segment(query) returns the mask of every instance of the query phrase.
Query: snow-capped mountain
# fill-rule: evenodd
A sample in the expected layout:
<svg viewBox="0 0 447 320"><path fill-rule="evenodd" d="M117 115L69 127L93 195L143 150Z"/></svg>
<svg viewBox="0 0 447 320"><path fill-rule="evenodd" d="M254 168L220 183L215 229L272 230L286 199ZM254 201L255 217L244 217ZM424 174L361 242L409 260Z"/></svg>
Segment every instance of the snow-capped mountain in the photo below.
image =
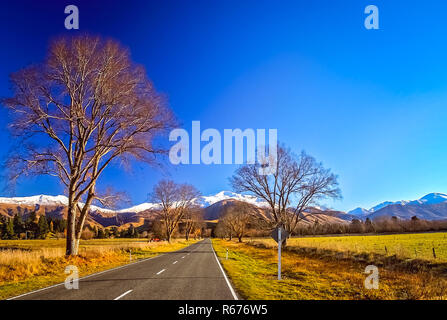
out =
<svg viewBox="0 0 447 320"><path fill-rule="evenodd" d="M374 213L382 209L387 207L396 205L405 206L435 205L440 203L447 202L447 194L441 193L430 193L419 199L415 200L403 200L391 202L392 201L386 201L379 204L369 209L361 208L360 207L352 210L346 213L361 217L365 217Z"/></svg>
<svg viewBox="0 0 447 320"><path fill-rule="evenodd" d="M356 216L361 217L362 217L367 215L371 213L369 210L359 207L356 208L346 213Z"/></svg>
<svg viewBox="0 0 447 320"><path fill-rule="evenodd" d="M417 200L411 201L407 203L410 204L425 204L425 205L442 203L447 201L447 194L439 193L431 193Z"/></svg>
<svg viewBox="0 0 447 320"><path fill-rule="evenodd" d="M68 206L68 198L63 195L52 196L48 195L35 195L37 196L21 197L13 197L9 198L5 197L0 197L0 204L18 205L27 206ZM92 205L91 208L92 211L115 212L112 210L106 209L96 206ZM83 205L81 202L81 208Z"/></svg>
<svg viewBox="0 0 447 320"><path fill-rule="evenodd" d="M201 196L196 199L195 203L202 207L206 207L223 200L229 200L229 199L247 202L254 205L258 206L262 206L266 205L266 202L254 196L248 195L244 195L236 193L229 191L223 191L211 196Z"/></svg>
<svg viewBox="0 0 447 320"><path fill-rule="evenodd" d="M248 195L244 195L228 191L222 191L214 195L197 197L194 201L195 204L203 208L208 207L218 202L225 200L235 200L247 202L254 205L259 206L263 206L267 204L260 199L256 197ZM116 212L141 212L147 210L160 208L160 204L147 202L128 208L119 210Z"/></svg>
<svg viewBox="0 0 447 320"><path fill-rule="evenodd" d="M0 203L11 204L24 205L28 205L33 206L37 204L40 205L61 205L65 206L68 205L68 197L61 195L56 196L42 195L35 195L37 196L23 197L14 197L10 198L4 197L0 197Z"/></svg>
<svg viewBox="0 0 447 320"><path fill-rule="evenodd" d="M23 206L68 206L68 198L63 195L54 196L46 195L35 195L37 196L23 197L11 197L13 198L0 197L0 204L5 204ZM222 191L214 195L206 196L200 196L194 200L195 204L203 208L207 207L222 200L233 200L244 201L257 206L262 206L266 204L265 202L253 196L243 195L228 191ZM119 213L131 212L138 213L148 210L160 208L160 204L156 203L145 202L141 204L127 208L116 210L107 209L96 206L91 206L91 211L96 211L112 213L114 212Z"/></svg>

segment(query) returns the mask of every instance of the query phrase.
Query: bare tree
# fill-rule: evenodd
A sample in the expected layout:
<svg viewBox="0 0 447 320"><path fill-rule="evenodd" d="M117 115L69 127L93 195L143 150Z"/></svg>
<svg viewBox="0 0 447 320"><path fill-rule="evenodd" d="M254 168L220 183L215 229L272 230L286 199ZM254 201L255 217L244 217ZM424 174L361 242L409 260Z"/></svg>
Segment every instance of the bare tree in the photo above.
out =
<svg viewBox="0 0 447 320"><path fill-rule="evenodd" d="M248 193L263 199L268 205L268 210L258 212L255 217L260 219L262 224L267 228L273 228L281 224L288 232L293 233L299 222L307 216L305 210L322 198L339 198L341 195L336 176L326 169L312 157L303 152L298 157L284 146L279 146L276 157L271 156L260 163L244 165L237 169L230 181L235 191ZM274 161L275 172L270 175L262 175L259 170L264 164Z"/></svg>
<svg viewBox="0 0 447 320"><path fill-rule="evenodd" d="M217 224L214 229L214 234L215 236L220 238L223 239L227 236L227 232L226 227L224 224L223 219L219 219L219 220Z"/></svg>
<svg viewBox="0 0 447 320"><path fill-rule="evenodd" d="M194 186L187 184L177 184L171 180L161 180L154 188L152 197L155 202L160 203L161 207L159 213L159 217L165 228L166 235L170 243L171 241L172 235L179 223L187 212L195 207L194 201L200 194Z"/></svg>
<svg viewBox="0 0 447 320"><path fill-rule="evenodd" d="M203 217L204 212L201 208L195 207L193 207L186 210L183 219L185 234L185 239L188 241L191 235L196 235L198 231L200 231L204 224Z"/></svg>
<svg viewBox="0 0 447 320"><path fill-rule="evenodd" d="M222 219L223 226L226 230L226 233L237 237L239 242L242 242L242 238L245 236L250 223L253 219L254 214L253 209L248 203L240 202L230 207L224 215Z"/></svg>
<svg viewBox="0 0 447 320"><path fill-rule="evenodd" d="M97 191L97 181L106 168L113 163L127 164L133 159L153 164L156 154L165 152L153 145L154 137L173 125L172 114L147 78L144 69L131 62L128 51L118 43L112 40L106 41L96 37L81 36L67 39L63 38L55 41L51 44L47 59L41 64L28 67L11 75L14 93L13 97L3 100L3 104L10 110L12 118L11 127L12 133L19 143L7 163L13 181L21 175L46 174L57 177L65 185L68 198L68 217L66 255L76 255L83 226L91 204L98 199L103 200Z"/></svg>

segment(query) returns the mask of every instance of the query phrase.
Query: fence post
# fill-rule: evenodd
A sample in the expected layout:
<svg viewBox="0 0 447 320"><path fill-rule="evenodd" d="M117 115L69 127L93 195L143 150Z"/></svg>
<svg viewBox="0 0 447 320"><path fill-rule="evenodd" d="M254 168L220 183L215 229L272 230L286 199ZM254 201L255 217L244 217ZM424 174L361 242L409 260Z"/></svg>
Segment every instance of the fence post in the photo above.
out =
<svg viewBox="0 0 447 320"><path fill-rule="evenodd" d="M438 258L436 256L435 248L433 246L432 251L433 251L433 255L434 259Z"/></svg>

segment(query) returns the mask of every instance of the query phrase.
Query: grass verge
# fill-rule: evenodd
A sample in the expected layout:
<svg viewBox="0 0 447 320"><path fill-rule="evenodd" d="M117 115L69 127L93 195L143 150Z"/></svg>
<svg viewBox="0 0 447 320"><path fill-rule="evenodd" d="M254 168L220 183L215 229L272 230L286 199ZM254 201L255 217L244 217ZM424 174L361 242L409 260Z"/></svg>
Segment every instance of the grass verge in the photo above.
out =
<svg viewBox="0 0 447 320"><path fill-rule="evenodd" d="M410 270L394 269L392 265L379 267L379 289L365 289L364 282L368 275L364 273L367 265L371 264L371 261L358 261L334 254L321 256L315 254L309 255L304 251L284 250L282 257L282 270L283 280L277 281L277 250L273 247L257 246L253 244L214 239L213 245L225 270L241 297L245 299L299 300L330 299L385 299L447 299L447 282L444 276L432 272L428 270ZM225 259L226 249L230 250L228 260Z"/></svg>

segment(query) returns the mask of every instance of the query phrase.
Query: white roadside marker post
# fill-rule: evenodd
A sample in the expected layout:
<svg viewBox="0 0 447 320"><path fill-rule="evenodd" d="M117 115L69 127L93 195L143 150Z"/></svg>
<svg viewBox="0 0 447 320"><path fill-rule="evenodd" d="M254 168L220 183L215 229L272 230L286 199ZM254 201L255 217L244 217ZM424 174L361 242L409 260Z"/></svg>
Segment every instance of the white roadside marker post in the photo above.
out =
<svg viewBox="0 0 447 320"><path fill-rule="evenodd" d="M281 247L282 243L281 234L281 227L279 227L278 230L278 280L281 280Z"/></svg>
<svg viewBox="0 0 447 320"><path fill-rule="evenodd" d="M281 280L281 254L282 244L283 240L287 239L289 235L289 233L284 229L283 228L281 224L277 224L279 225L272 231L271 236L277 243L278 245L278 280Z"/></svg>

